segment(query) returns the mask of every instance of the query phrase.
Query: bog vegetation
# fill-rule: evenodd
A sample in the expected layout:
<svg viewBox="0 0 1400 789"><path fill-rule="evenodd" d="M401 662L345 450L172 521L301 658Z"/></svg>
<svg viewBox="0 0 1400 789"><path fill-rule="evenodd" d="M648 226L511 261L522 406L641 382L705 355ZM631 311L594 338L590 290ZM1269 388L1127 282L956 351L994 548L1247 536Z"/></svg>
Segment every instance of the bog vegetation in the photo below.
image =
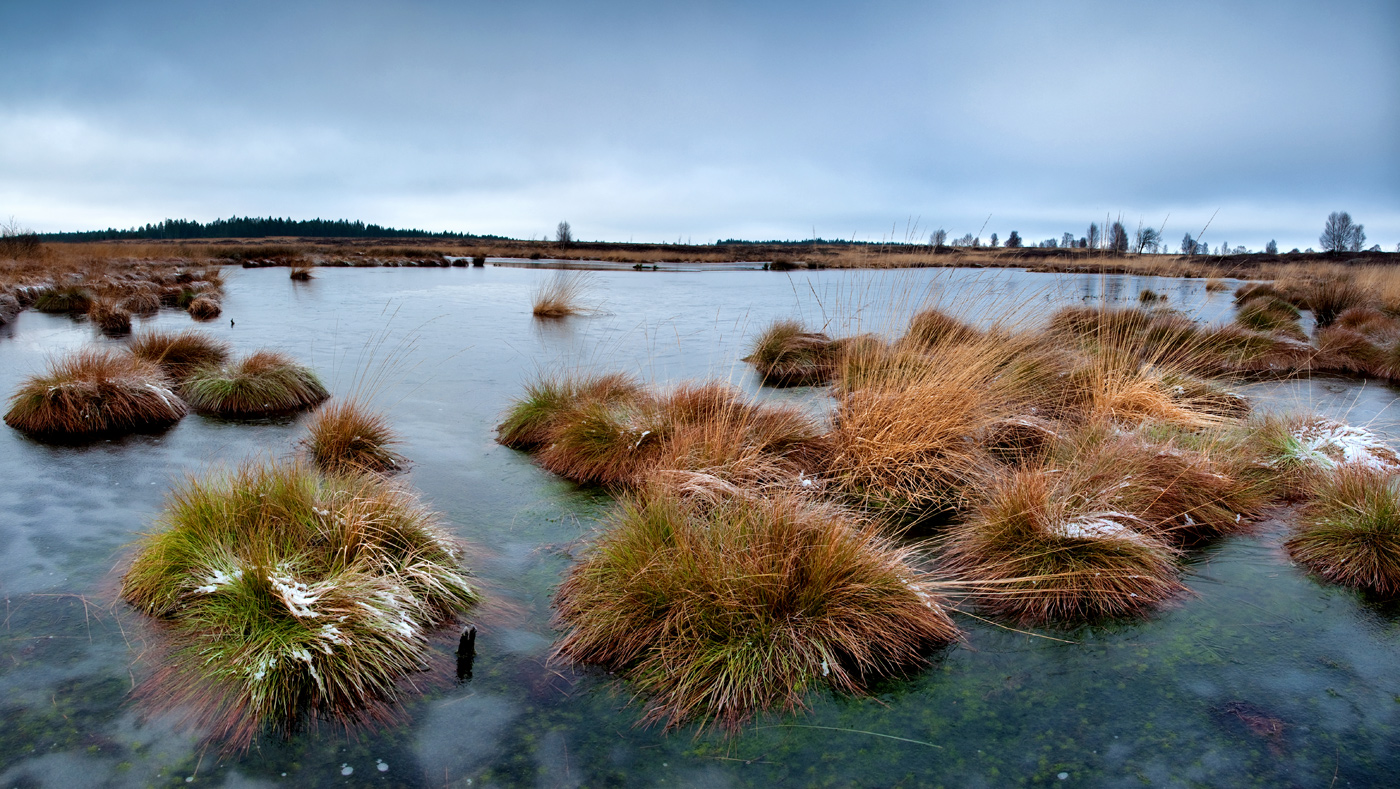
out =
<svg viewBox="0 0 1400 789"><path fill-rule="evenodd" d="M263 729L290 731L318 718L350 722L385 717L398 696L402 679L426 668L429 633L470 609L479 597L461 564L461 550L446 535L436 514L425 508L411 492L375 475L325 474L301 463L256 463L183 481L171 494L155 530L146 536L122 583L122 597L139 610L166 623L162 642L168 652L167 663L141 691L156 703L192 710L214 739L243 748Z"/></svg>
<svg viewBox="0 0 1400 789"><path fill-rule="evenodd" d="M533 453L541 466L577 482L608 486L620 499L557 592L558 660L602 666L632 681L646 702L645 718L674 725L694 720L733 727L764 709L793 709L814 686L858 693L869 679L916 665L958 634L947 614L957 606L1017 624L1052 626L1150 615L1186 595L1182 562L1205 543L1245 529L1275 507L1304 506L1289 551L1322 578L1385 594L1400 594L1400 458L1366 430L1307 416L1256 416L1248 400L1230 390L1235 381L1326 372L1391 378L1400 359L1400 295L1380 272L1301 272L1239 289L1232 324L1202 326L1153 297L1132 308L1066 307L1032 332L1008 323L981 328L936 309L920 310L897 335L836 337L783 319L757 334L747 358L768 386L826 386L834 402L826 420L783 406L756 403L722 383L695 383L660 392L620 374L541 376L506 413L497 433L500 443Z"/></svg>

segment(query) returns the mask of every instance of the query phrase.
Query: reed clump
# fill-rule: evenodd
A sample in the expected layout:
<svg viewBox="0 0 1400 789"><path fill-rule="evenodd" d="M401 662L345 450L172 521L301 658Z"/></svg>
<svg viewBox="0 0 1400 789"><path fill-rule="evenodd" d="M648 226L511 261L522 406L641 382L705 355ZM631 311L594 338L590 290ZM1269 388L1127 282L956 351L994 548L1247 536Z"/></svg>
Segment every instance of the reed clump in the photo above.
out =
<svg viewBox="0 0 1400 789"><path fill-rule="evenodd" d="M750 403L736 388L718 383L682 384L666 395L649 391L628 376L614 374L564 378L540 378L526 386L526 396L511 406L498 430L498 443L534 452L542 466L573 481L635 488L659 471L699 473L716 479L766 484L790 484L819 467L828 447L819 425L797 408Z"/></svg>
<svg viewBox="0 0 1400 789"><path fill-rule="evenodd" d="M867 508L917 516L958 507L966 488L984 477L989 461L987 453L971 439L1014 412L1016 385L1001 375L1008 348L1003 338L987 337L972 342L939 345L913 356L895 351L842 368L861 376L858 382L838 382L831 440L830 477L851 500Z"/></svg>
<svg viewBox="0 0 1400 789"><path fill-rule="evenodd" d="M383 414L371 411L364 404L352 399L321 406L313 416L304 443L309 458L316 467L327 473L390 473L400 468L405 462L404 457L392 448L401 442Z"/></svg>
<svg viewBox="0 0 1400 789"><path fill-rule="evenodd" d="M1285 545L1293 558L1330 582L1392 596L1400 593L1400 479L1393 470L1384 470L1360 464L1347 464L1320 479L1297 525L1296 533Z"/></svg>
<svg viewBox="0 0 1400 789"><path fill-rule="evenodd" d="M221 305L218 300L206 295L199 295L189 301L187 311L194 320L207 321L219 317L222 311Z"/></svg>
<svg viewBox="0 0 1400 789"><path fill-rule="evenodd" d="M753 365L765 384L773 386L814 386L829 383L834 376L839 350L825 333L807 331L800 322L792 320L779 320L770 325L755 340L749 353L743 360Z"/></svg>
<svg viewBox="0 0 1400 789"><path fill-rule="evenodd" d="M162 621L171 647L169 663L143 692L156 703L194 709L199 721L232 747L244 747L264 728L291 732L308 719L329 718L350 722L381 717L398 696L400 682L428 664L428 634L470 608L479 598L462 566L460 549L447 537L438 518L406 490L373 475L325 475L296 463L250 463L237 469L186 480L171 493L155 530L141 540L136 558L122 580L122 598L142 612Z"/></svg>
<svg viewBox="0 0 1400 789"><path fill-rule="evenodd" d="M104 334L112 336L117 336L130 333L132 315L128 310L108 299L99 299L92 302L88 311L89 320Z"/></svg>
<svg viewBox="0 0 1400 789"><path fill-rule="evenodd" d="M143 332L133 337L128 346L131 353L139 358L159 365L173 381L180 382L197 369L204 367L216 367L224 364L230 353L229 344L201 331L187 330L178 332L157 330Z"/></svg>
<svg viewBox="0 0 1400 789"><path fill-rule="evenodd" d="M586 311L583 300L588 290L588 280L584 271L556 271L548 280L541 283L534 292L532 299L532 314L538 318L558 318L581 313Z"/></svg>
<svg viewBox="0 0 1400 789"><path fill-rule="evenodd" d="M563 635L554 652L559 659L602 666L633 681L647 699L646 719L673 727L693 719L734 729L761 710L803 708L803 693L822 685L843 693L859 692L867 680L921 662L931 648L956 640L958 631L940 604L938 584L914 565L911 549L900 547L848 512L798 496L696 499L658 488L622 498L605 529L569 573L554 600Z"/></svg>
<svg viewBox="0 0 1400 789"><path fill-rule="evenodd" d="M1279 298L1261 295L1249 299L1238 307L1236 322L1248 329L1268 333L1280 333L1297 340L1306 341L1307 337L1300 325L1301 314L1297 307Z"/></svg>
<svg viewBox="0 0 1400 789"><path fill-rule="evenodd" d="M281 353L263 350L255 352L237 361L219 367L207 366L196 368L185 379L181 388L190 405L200 412L227 417L246 417L291 412L314 405L328 398L329 394L313 371Z"/></svg>
<svg viewBox="0 0 1400 789"><path fill-rule="evenodd" d="M63 286L43 289L33 303L34 309L48 313L60 313L83 314L88 312L92 303L92 295L87 289L76 286Z"/></svg>
<svg viewBox="0 0 1400 789"><path fill-rule="evenodd" d="M946 538L942 564L949 573L970 583L978 591L977 598L986 609L1025 622L1075 621L1141 615L1186 590L1177 577L1174 551L1160 539L1139 529L1141 519L1120 505L1113 484L1104 484L1078 469L1033 468L1016 470L991 482L966 520L952 527Z"/></svg>
<svg viewBox="0 0 1400 789"><path fill-rule="evenodd" d="M48 372L27 379L12 397L4 421L13 428L39 437L85 439L167 426L180 420L188 412L185 403L172 389L169 382L157 366L124 353L98 350L81 350L50 362Z"/></svg>
<svg viewBox="0 0 1400 789"><path fill-rule="evenodd" d="M635 399L641 395L643 387L633 378L620 373L577 377L541 376L525 385L525 395L514 403L497 429L497 441L508 447L525 450L537 449L546 442L563 414L582 402L599 402L606 403Z"/></svg>

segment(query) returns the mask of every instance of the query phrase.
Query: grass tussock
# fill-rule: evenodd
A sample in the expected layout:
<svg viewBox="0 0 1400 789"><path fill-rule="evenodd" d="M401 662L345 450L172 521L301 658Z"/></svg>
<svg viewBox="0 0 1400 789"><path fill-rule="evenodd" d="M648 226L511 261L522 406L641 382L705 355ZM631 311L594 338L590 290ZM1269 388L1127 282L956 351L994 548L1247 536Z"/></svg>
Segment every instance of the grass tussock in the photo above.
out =
<svg viewBox="0 0 1400 789"><path fill-rule="evenodd" d="M512 405L497 428L497 442L514 449L531 450L538 448L549 440L552 432L560 423L562 416L580 404L593 402L607 404L634 400L642 396L642 387L634 378L620 373L578 377L541 376L525 386L525 395Z"/></svg>
<svg viewBox="0 0 1400 789"><path fill-rule="evenodd" d="M102 333L111 336L119 336L131 332L131 313L123 307L108 299L99 299L92 302L88 311L88 318Z"/></svg>
<svg viewBox="0 0 1400 789"><path fill-rule="evenodd" d="M214 737L245 748L264 727L292 732L304 721L318 717L351 721L374 717L396 698L400 681L423 668L429 659L428 634L475 604L477 595L460 563L460 553L443 531L437 517L405 490L372 475L324 476L306 466L294 464L248 464L236 470L188 479L171 493L155 530L141 540L139 552L122 582L122 597L140 611L165 621L164 635L172 641L171 664L144 692L156 702L193 708Z"/></svg>
<svg viewBox="0 0 1400 789"><path fill-rule="evenodd" d="M68 314L83 314L88 312L92 304L92 295L87 289L76 286L59 287L47 288L41 291L33 304L36 310L47 313Z"/></svg>
<svg viewBox="0 0 1400 789"><path fill-rule="evenodd" d="M389 473L401 467L406 459L391 448L401 442L383 414L371 411L353 399L321 406L313 416L304 443L308 456L314 465L326 473Z"/></svg>
<svg viewBox="0 0 1400 789"><path fill-rule="evenodd" d="M153 290L140 290L126 295L117 302L119 307L135 315L151 315L157 313L162 305L159 293Z"/></svg>
<svg viewBox="0 0 1400 789"><path fill-rule="evenodd" d="M649 479L669 476L687 486L714 481L721 487L738 485L752 491L779 488L810 488L818 484L829 454L829 444L821 428L811 417L796 407L749 402L740 391L725 384L681 384L664 399L662 407L667 424L666 436L653 459Z"/></svg>
<svg viewBox="0 0 1400 789"><path fill-rule="evenodd" d="M1337 326L1357 331L1370 337L1392 339L1400 335L1400 320L1383 310L1373 306L1356 306L1348 309L1340 314L1336 322Z"/></svg>
<svg viewBox="0 0 1400 789"><path fill-rule="evenodd" d="M506 446L535 452L542 466L574 481L635 488L659 472L683 472L692 483L698 474L726 484L795 485L821 467L827 446L818 424L797 408L750 403L737 389L721 383L682 384L667 395L652 393L627 376L606 375L577 378L541 378L527 386L526 396L513 405L498 429L498 441Z"/></svg>
<svg viewBox="0 0 1400 789"><path fill-rule="evenodd" d="M1366 305L1370 300L1370 295L1365 288L1348 277L1334 276L1311 281L1300 287L1297 296L1305 307L1312 310L1317 327L1322 328L1332 325L1345 311L1354 307Z"/></svg>
<svg viewBox="0 0 1400 789"><path fill-rule="evenodd" d="M290 412L314 405L328 398L329 394L312 370L297 363L286 355L271 351L257 351L235 362L218 367L200 367L191 372L182 385L182 391L191 406L203 413L232 417L245 417Z"/></svg>
<svg viewBox="0 0 1400 789"><path fill-rule="evenodd" d="M178 422L187 412L185 402L172 391L168 381L157 366L126 354L110 351L82 350L51 362L47 373L29 378L10 399L10 407L4 418L6 424L22 432L45 438L88 438L162 427Z"/></svg>
<svg viewBox="0 0 1400 789"><path fill-rule="evenodd" d="M1080 621L1144 614L1185 590L1177 577L1173 550L1159 538L1139 530L1140 518L1122 507L1112 486L1079 469L1032 468L1016 470L991 482L965 520L950 529L944 547L943 564L950 573L978 590L977 598L986 609L1023 622Z"/></svg>
<svg viewBox="0 0 1400 789"><path fill-rule="evenodd" d="M652 393L640 390L625 396L601 397L580 397L561 415L549 432L547 441L535 456L543 467L559 475L577 482L617 486L635 485L646 470L652 467L669 426L660 402Z"/></svg>
<svg viewBox="0 0 1400 789"><path fill-rule="evenodd" d="M0 326L4 326L12 322L17 315L22 311L23 307L20 301L15 295L8 293L0 292Z"/></svg>
<svg viewBox="0 0 1400 789"><path fill-rule="evenodd" d="M221 315L222 309L218 300L206 295L200 295L190 300L186 309L193 319L201 321L213 320Z"/></svg>
<svg viewBox="0 0 1400 789"><path fill-rule="evenodd" d="M836 484L862 506L918 514L957 506L966 488L982 478L989 458L971 439L1010 414L1014 387L1000 375L1006 347L1002 340L986 338L975 342L942 345L914 358L895 351L844 369L860 376L859 382L838 383L831 441L830 475Z"/></svg>
<svg viewBox="0 0 1400 789"><path fill-rule="evenodd" d="M920 348L932 348L945 343L962 343L975 340L982 336L980 332L969 325L942 311L934 308L929 308L919 312L911 317L904 341Z"/></svg>
<svg viewBox="0 0 1400 789"><path fill-rule="evenodd" d="M153 330L140 333L131 339L128 349L136 357L159 365L173 381L180 382L198 368L222 366L231 352L227 343L203 332L189 330L178 332Z"/></svg>
<svg viewBox="0 0 1400 789"><path fill-rule="evenodd" d="M1293 558L1330 582L1371 591L1388 596L1400 595L1400 480L1394 472L1354 464L1343 466L1326 476L1316 485L1312 500L1306 505L1295 534L1285 545Z"/></svg>
<svg viewBox="0 0 1400 789"><path fill-rule="evenodd" d="M743 360L752 364L760 375L764 383L773 386L811 386L829 383L835 373L837 354L830 337L822 333L806 331L800 322L789 320L780 320L773 323L756 338L750 352Z"/></svg>
<svg viewBox="0 0 1400 789"><path fill-rule="evenodd" d="M1360 332L1334 324L1320 329L1316 333L1316 341L1319 352L1317 366L1322 369L1339 372L1377 376L1382 375L1388 366L1389 356L1384 349Z"/></svg>
<svg viewBox="0 0 1400 789"><path fill-rule="evenodd" d="M1250 299L1239 306L1235 319L1237 323L1250 330L1268 333L1279 333L1297 340L1306 341L1307 337L1300 325L1301 314L1297 307L1278 298L1260 295Z"/></svg>
<svg viewBox="0 0 1400 789"><path fill-rule="evenodd" d="M565 661L599 665L630 679L647 699L646 719L674 726L693 719L734 728L764 709L801 709L805 691L824 686L843 693L858 692L868 679L920 662L932 647L953 641L959 633L939 603L936 582L913 566L911 554L846 512L796 496L731 498L716 502L687 498L664 490L622 498L605 529L567 576L555 599L558 622L565 632L555 651Z"/></svg>
<svg viewBox="0 0 1400 789"><path fill-rule="evenodd" d="M583 301L588 291L589 281L585 272L560 270L556 272L538 286L532 297L532 314L538 318L558 318L581 313L586 311Z"/></svg>

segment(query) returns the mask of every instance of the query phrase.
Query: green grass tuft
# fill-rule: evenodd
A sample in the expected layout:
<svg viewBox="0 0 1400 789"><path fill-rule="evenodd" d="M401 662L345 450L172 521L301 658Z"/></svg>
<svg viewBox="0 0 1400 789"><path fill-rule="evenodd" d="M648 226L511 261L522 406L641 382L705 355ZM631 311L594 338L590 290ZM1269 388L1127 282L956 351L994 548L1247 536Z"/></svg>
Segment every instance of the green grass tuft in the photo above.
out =
<svg viewBox="0 0 1400 789"><path fill-rule="evenodd" d="M582 401L610 402L635 399L642 391L640 385L631 377L621 374L605 374L579 378L541 377L527 384L524 397L514 403L497 429L497 441L508 447L525 450L535 449L545 442L562 414Z"/></svg>
<svg viewBox="0 0 1400 789"><path fill-rule="evenodd" d="M1285 544L1293 558L1329 581L1386 595L1400 594L1400 479L1392 472L1353 464L1340 467L1315 484L1313 499L1305 508L1295 536Z"/></svg>
<svg viewBox="0 0 1400 789"><path fill-rule="evenodd" d="M188 479L171 493L156 530L142 539L138 556L122 581L122 598L141 611L166 622L174 671L157 677L158 687L144 690L149 697L192 708L214 737L244 748L263 727L292 731L309 715L350 721L373 716L396 698L399 680L422 669L430 657L427 634L471 607L479 599L460 563L460 551L447 539L436 517L409 492L373 475L324 476L300 464L248 464L236 470Z"/></svg>
<svg viewBox="0 0 1400 789"><path fill-rule="evenodd" d="M222 416L241 417L290 412L314 405L326 399L329 395L313 371L276 352L258 351L236 362L220 367L201 367L192 372L183 384L182 390L190 404L198 411Z"/></svg>
<svg viewBox="0 0 1400 789"><path fill-rule="evenodd" d="M76 286L66 286L45 289L39 294L33 305L36 310L48 313L86 313L90 308L92 301L92 296L87 290Z"/></svg>
<svg viewBox="0 0 1400 789"><path fill-rule="evenodd" d="M1268 333L1280 333L1297 340L1306 340L1306 335L1301 328L1300 321L1301 313L1296 307L1286 301L1270 296L1256 296L1240 305L1235 319L1237 323L1248 329Z"/></svg>

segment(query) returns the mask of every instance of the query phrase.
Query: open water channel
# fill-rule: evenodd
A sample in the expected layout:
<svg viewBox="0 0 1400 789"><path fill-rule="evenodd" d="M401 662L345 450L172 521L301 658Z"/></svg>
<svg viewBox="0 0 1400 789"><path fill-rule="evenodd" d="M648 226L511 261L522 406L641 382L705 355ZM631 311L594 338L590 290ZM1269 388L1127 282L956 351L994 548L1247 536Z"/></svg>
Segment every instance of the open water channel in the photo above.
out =
<svg viewBox="0 0 1400 789"><path fill-rule="evenodd" d="M966 640L934 655L930 667L858 698L813 694L807 713L759 718L737 735L637 728L640 707L625 685L604 674L550 665L550 594L609 501L604 493L562 481L492 439L500 414L538 370L621 369L656 383L719 377L762 396L822 402L814 390L763 390L741 358L753 336L775 318L797 317L832 334L891 329L926 297L982 324L1012 313L1032 322L1063 303L1135 302L1143 287L1167 294L1170 305L1206 321L1229 317L1230 294L1206 292L1203 280L1032 273L1014 270L591 272L588 314L546 323L531 318L531 293L550 272L494 264L481 269L317 269L315 281L294 284L285 269L229 270L223 317L205 327L243 351L272 346L314 366L337 396L368 387L404 438L410 481L474 550L474 572L494 603L481 622L473 675L463 684L450 680L456 633L444 633L434 656L441 668L405 701L401 722L350 735L327 724L283 741L265 737L245 754L222 758L173 714L145 714L129 696L145 670L151 632L114 594L132 543L155 519L174 480L221 464L294 454L305 417L233 423L191 415L168 431L75 447L42 444L0 428L0 786L634 786L1381 786L1400 774L1400 607L1314 581L1283 553L1284 525L1274 520L1193 553L1184 579L1193 593L1144 622L1023 633L958 614ZM1400 437L1394 389L1378 383L1317 379L1246 387L1264 408L1314 408ZM85 322L28 311L0 334L0 393L8 394L56 353L90 344L111 344ZM143 327L186 328L184 313L161 313Z"/></svg>

